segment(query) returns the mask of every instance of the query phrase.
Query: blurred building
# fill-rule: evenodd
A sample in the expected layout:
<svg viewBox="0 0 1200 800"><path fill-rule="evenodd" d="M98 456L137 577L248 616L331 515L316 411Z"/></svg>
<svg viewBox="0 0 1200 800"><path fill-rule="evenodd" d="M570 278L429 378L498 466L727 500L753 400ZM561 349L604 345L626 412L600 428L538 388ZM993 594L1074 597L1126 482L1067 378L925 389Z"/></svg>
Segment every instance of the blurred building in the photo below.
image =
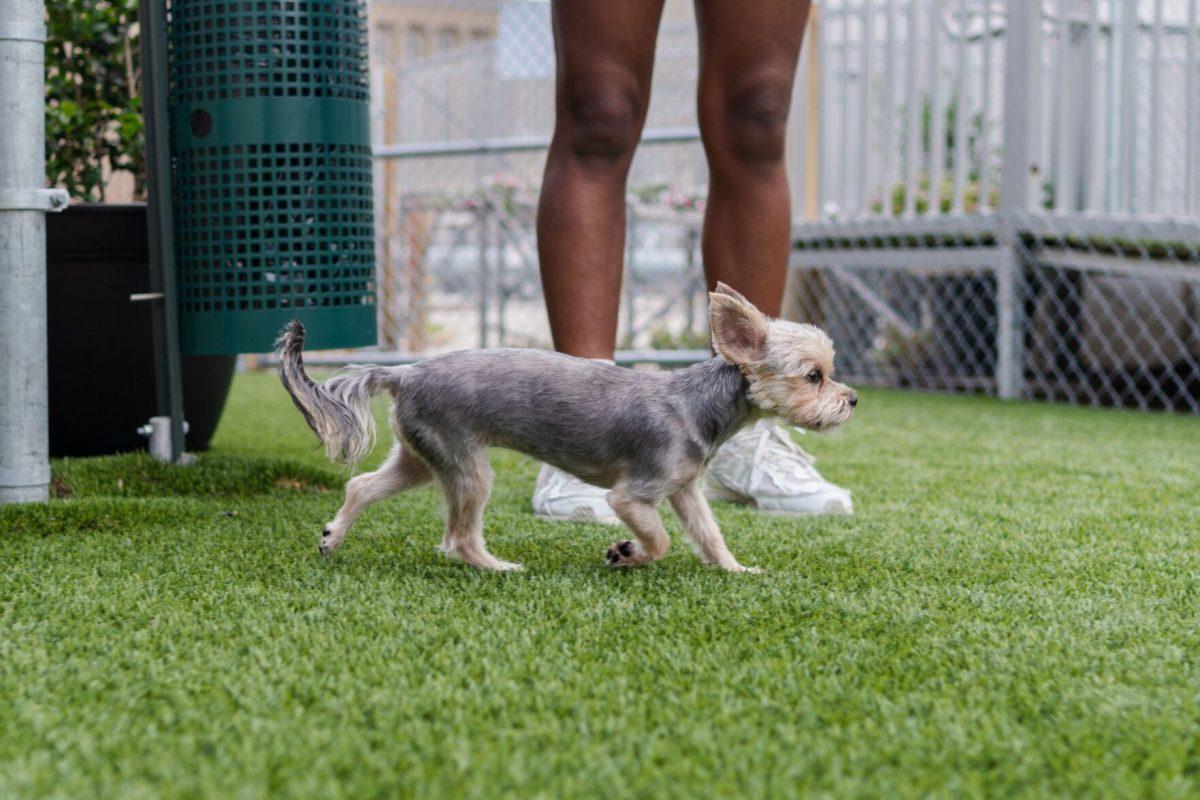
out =
<svg viewBox="0 0 1200 800"><path fill-rule="evenodd" d="M375 53L385 55L390 64L403 65L440 53L448 52L464 44L493 38L496 34L499 0L371 0L368 9L371 41Z"/></svg>

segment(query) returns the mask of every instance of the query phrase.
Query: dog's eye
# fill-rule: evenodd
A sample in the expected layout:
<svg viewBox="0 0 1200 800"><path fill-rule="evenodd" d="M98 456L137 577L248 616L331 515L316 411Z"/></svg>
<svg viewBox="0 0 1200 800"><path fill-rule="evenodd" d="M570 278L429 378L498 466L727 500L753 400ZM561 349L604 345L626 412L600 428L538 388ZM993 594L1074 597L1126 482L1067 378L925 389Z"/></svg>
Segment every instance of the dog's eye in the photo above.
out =
<svg viewBox="0 0 1200 800"><path fill-rule="evenodd" d="M819 370L813 370L808 373L806 377L809 382L815 384L820 382L821 378L821 374Z"/></svg>

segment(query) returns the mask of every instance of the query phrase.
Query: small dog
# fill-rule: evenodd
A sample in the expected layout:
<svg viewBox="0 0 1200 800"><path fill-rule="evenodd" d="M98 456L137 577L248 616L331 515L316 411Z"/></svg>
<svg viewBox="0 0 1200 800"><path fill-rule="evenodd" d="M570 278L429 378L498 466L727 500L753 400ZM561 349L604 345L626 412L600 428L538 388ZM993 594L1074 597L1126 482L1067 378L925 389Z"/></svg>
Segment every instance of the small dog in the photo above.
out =
<svg viewBox="0 0 1200 800"><path fill-rule="evenodd" d="M632 566L662 559L670 542L657 509L668 498L701 559L729 571L758 571L741 566L727 548L701 488L705 467L720 445L739 428L763 415L776 414L799 426L820 432L848 421L858 401L854 390L833 380L834 352L831 340L817 327L768 318L737 292L720 283L710 297L713 340L718 357L669 373L639 371L546 351L507 349L456 352L402 367L353 366L320 385L306 374L301 355L305 329L297 320L287 325L276 343L283 384L332 459L355 464L370 451L375 433L369 398L386 390L393 397L392 424L398 440L380 469L348 480L344 504L324 530L319 549L326 556L340 545L355 519L368 505L437 478L447 499L448 518L440 550L479 569L516 570L522 566L495 558L485 547L481 517L493 482L487 446L514 449L561 468L594 485L610 488L608 503L636 537L610 546L605 557L614 566Z"/></svg>

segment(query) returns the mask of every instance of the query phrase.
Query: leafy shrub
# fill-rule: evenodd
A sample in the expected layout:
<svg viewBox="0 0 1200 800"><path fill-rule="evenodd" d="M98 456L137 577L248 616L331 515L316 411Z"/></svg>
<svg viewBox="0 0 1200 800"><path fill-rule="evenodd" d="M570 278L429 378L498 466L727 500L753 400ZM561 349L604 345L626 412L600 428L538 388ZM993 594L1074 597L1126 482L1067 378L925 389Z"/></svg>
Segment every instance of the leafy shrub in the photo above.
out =
<svg viewBox="0 0 1200 800"><path fill-rule="evenodd" d="M46 47L46 168L49 185L66 189L75 200L104 201L109 171L132 173L137 197L145 196L144 143L141 108L137 0L50 0L46 3L48 35Z"/></svg>

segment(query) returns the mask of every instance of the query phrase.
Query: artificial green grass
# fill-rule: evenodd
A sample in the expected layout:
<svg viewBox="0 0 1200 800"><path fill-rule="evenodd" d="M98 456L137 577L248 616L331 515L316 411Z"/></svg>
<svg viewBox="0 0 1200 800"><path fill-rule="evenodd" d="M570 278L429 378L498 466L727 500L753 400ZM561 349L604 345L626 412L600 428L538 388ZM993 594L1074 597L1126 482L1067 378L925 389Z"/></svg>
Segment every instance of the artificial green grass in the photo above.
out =
<svg viewBox="0 0 1200 800"><path fill-rule="evenodd" d="M604 568L603 551L619 534L605 526L542 523L527 512L536 464L507 452L493 453L499 479L486 518L488 544L499 557L524 562L525 574L480 574L439 557L439 500L427 489L368 510L332 559L317 556L318 532L339 504L342 474L328 464L272 375L239 376L214 448L193 468L167 468L137 455L56 463L56 500L44 506L0 508L4 555L0 578L0 796L688 797L1179 796L1200 792L1197 476L1200 419L868 391L850 428L837 436L804 438L828 477L853 489L858 512L850 518L785 519L718 504L717 513L734 554L764 575L725 575L700 565L678 536L665 562L628 572Z"/></svg>

